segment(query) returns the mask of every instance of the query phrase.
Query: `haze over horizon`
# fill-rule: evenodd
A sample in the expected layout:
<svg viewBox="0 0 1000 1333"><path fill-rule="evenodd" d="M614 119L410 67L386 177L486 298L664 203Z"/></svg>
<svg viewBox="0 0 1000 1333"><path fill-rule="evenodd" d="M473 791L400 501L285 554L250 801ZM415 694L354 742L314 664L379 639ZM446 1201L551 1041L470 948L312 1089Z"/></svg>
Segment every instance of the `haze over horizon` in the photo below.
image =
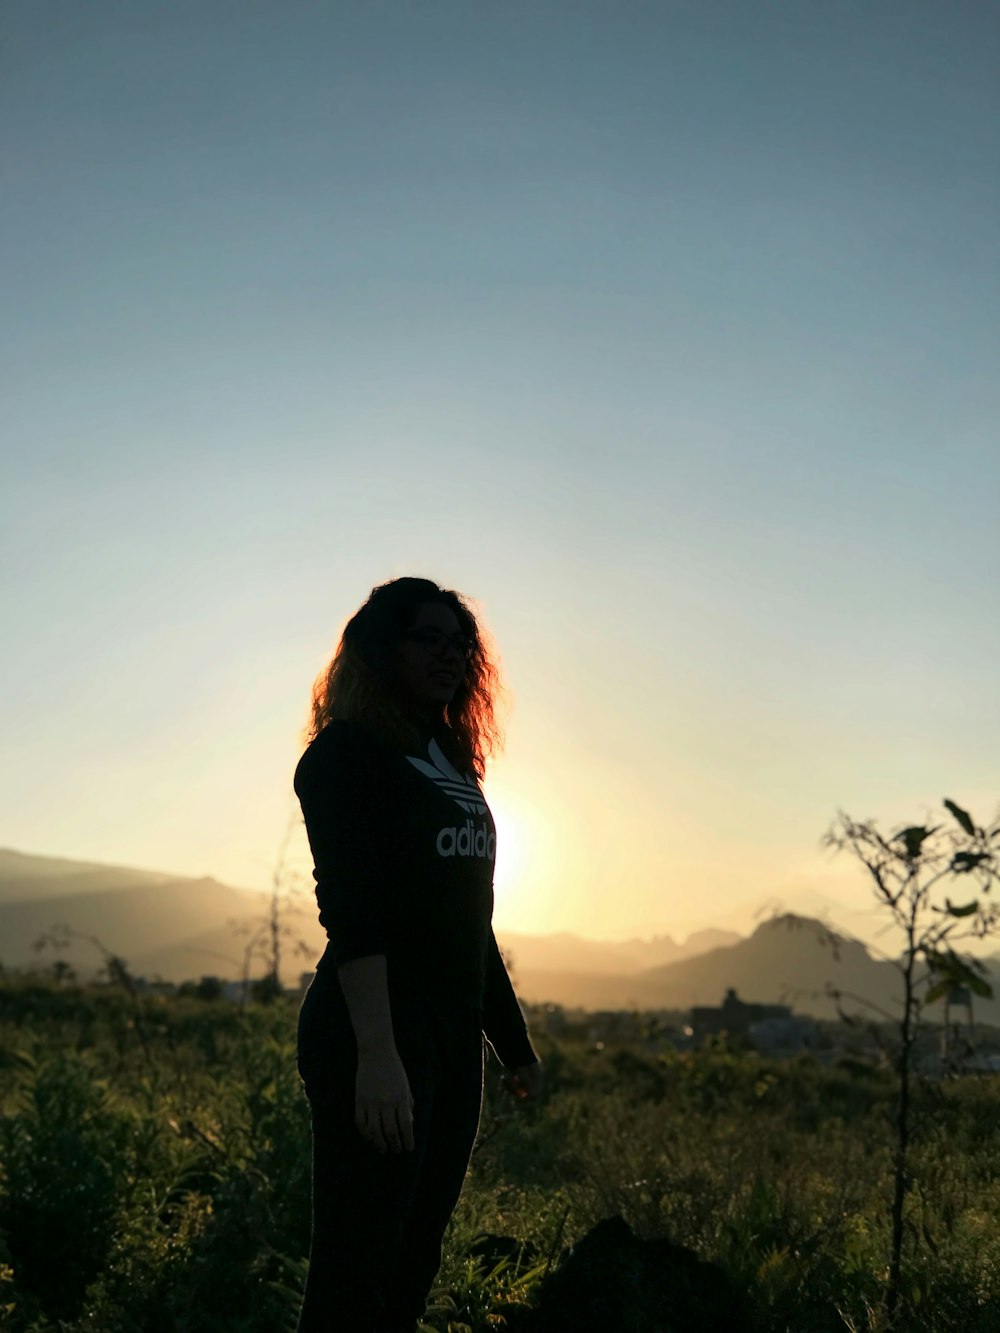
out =
<svg viewBox="0 0 1000 1333"><path fill-rule="evenodd" d="M485 789L498 824L497 929L613 940L740 924L762 901L832 902L867 920L871 895L858 870L817 846L837 809L907 824L952 797L984 822L996 811L1000 660L998 148L1000 25L979 5L746 5L733 0L595 3L290 6L262 0L111 6L12 3L5 11L1 241L8 257L2 384L7 439L0 499L5 653L0 672L0 845L266 888L295 803L290 786L312 681L372 585L403 573L426 576L475 598L500 651L511 700L505 753L491 765ZM289 860L308 876L304 833L296 832Z"/></svg>
<svg viewBox="0 0 1000 1333"><path fill-rule="evenodd" d="M26 902L34 897L29 887L41 880L40 896L44 899L94 891L89 875L92 871L99 881L102 871L111 872L107 887L100 891L111 894L129 885L147 882L150 877L162 882L212 880L219 882L214 876L190 877L147 866L128 866L102 861L75 861L71 858L58 858L11 847L0 847L0 901L9 896L6 891L13 882L20 886L14 899ZM770 917L797 911L842 927L851 913L844 905L819 895L798 895L796 904L773 898L747 903L727 915L731 927L722 927L710 920L685 932L637 926L635 930L601 936L590 934L586 928L570 930L560 927L538 933L539 937L566 935L588 942L621 943L669 938L684 946L698 937L735 930L749 935ZM308 896L312 888L312 877L301 872L303 864L290 866L294 883L286 882L282 891L293 889L300 904L303 888ZM267 894L267 890L227 883L226 888L253 895ZM79 879L81 872L87 876L88 883L82 886ZM878 927L880 921L876 916L871 925ZM44 875L51 861L51 876ZM858 937L865 938L863 927Z"/></svg>

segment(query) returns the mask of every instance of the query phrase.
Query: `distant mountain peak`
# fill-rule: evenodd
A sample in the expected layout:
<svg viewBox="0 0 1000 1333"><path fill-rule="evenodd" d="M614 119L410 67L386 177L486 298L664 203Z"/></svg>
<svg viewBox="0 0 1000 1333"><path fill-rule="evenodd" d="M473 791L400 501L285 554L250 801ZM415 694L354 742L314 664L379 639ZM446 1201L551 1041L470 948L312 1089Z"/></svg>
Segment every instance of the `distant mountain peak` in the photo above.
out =
<svg viewBox="0 0 1000 1333"><path fill-rule="evenodd" d="M754 936L766 931L777 928L793 929L807 929L817 932L839 935L836 927L831 923L825 922L820 919L789 911L785 911L774 915L760 922L754 931Z"/></svg>

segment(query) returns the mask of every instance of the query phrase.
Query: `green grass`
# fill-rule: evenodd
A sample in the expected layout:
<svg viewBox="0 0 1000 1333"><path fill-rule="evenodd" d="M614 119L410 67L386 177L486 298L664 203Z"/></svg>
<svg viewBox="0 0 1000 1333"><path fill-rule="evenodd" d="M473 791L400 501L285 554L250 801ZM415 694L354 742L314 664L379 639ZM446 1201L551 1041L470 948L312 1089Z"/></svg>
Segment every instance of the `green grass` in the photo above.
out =
<svg viewBox="0 0 1000 1333"><path fill-rule="evenodd" d="M245 1008L188 997L134 999L114 988L57 988L38 977L0 983L0 1327L13 1333L265 1333L294 1328L309 1239L309 1116L294 1062L295 1000ZM888 1256L892 1080L885 1071L821 1066L810 1058L778 1063L717 1048L689 1054L554 1038L535 1028L549 1078L542 1103L516 1107L490 1066L480 1133L464 1191L445 1238L443 1261L424 1324L429 1333L525 1328L546 1274L558 1266L568 1247L603 1218L620 1214L641 1238L667 1238L722 1266L747 1298L760 1333L818 1333L886 1329L880 1310ZM1000 1326L1000 1093L988 1075L921 1089L908 1214L904 1329L930 1333L986 1333ZM485 1234L509 1237L506 1253L475 1254Z"/></svg>

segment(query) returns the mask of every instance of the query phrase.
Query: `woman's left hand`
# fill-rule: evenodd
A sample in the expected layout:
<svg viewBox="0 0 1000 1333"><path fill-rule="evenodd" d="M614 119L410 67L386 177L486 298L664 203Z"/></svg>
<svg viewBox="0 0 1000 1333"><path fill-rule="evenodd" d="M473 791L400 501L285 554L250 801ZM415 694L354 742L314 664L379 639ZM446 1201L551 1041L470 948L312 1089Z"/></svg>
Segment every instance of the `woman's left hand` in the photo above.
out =
<svg viewBox="0 0 1000 1333"><path fill-rule="evenodd" d="M542 1091L544 1080L542 1061L537 1061L530 1064L520 1066L510 1071L508 1086L518 1102L538 1100Z"/></svg>

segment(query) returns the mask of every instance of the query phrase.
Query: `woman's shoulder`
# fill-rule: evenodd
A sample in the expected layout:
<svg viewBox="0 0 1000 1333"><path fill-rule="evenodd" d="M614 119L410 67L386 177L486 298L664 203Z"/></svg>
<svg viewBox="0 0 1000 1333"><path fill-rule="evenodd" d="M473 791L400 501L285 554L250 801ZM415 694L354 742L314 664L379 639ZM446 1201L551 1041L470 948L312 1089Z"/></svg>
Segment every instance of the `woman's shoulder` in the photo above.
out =
<svg viewBox="0 0 1000 1333"><path fill-rule="evenodd" d="M384 747L369 727L353 719L335 719L327 724L307 745L295 769L293 785L297 791L301 784L316 776L341 770L346 778L360 764L377 759Z"/></svg>

